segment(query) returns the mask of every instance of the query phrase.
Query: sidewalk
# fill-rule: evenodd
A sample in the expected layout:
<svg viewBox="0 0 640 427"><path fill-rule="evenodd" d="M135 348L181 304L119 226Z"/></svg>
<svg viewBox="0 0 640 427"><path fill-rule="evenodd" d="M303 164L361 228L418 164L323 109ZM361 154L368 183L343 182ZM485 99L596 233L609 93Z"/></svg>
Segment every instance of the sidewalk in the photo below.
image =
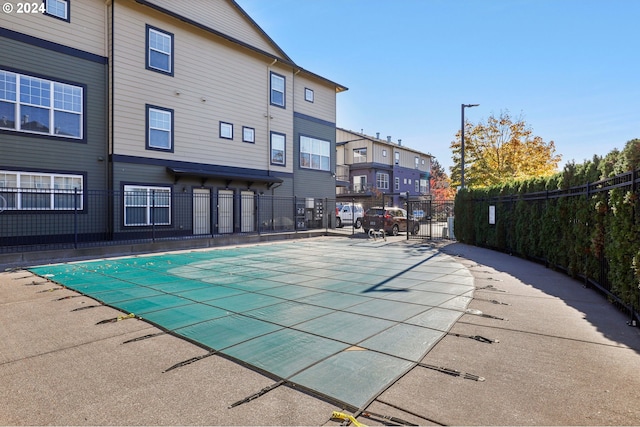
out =
<svg viewBox="0 0 640 427"><path fill-rule="evenodd" d="M358 421L368 425L381 425L383 415L423 425L640 425L640 329L626 326L626 317L606 302L605 298L564 275L517 258L483 249L455 243L442 245L441 250L468 268L474 277L476 289L470 309L422 361L423 366L416 367L381 394L367 410L377 415L359 416ZM178 362L207 354L205 349L167 334L124 344L125 341L160 332L157 328L136 319L96 325L101 320L115 318L123 313L104 306L72 311L97 304L93 300L62 288L22 270L0 273L0 384L0 425L340 425L340 420L330 420L332 412L343 409L286 386L280 386L251 401L229 409L230 405L275 384L274 380L217 355L165 372ZM390 239L389 243L419 250L420 244ZM458 371L461 375L449 375L433 367L443 367ZM489 343L456 335L483 337L500 342Z"/></svg>

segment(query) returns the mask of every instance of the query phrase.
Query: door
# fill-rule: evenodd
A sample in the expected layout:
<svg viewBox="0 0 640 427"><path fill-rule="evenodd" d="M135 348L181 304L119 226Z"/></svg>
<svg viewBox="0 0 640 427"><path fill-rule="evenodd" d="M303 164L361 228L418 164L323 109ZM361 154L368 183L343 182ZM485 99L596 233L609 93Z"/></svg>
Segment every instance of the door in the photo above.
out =
<svg viewBox="0 0 640 427"><path fill-rule="evenodd" d="M232 190L218 190L218 232L222 234L227 233L233 233L234 193Z"/></svg>
<svg viewBox="0 0 640 427"><path fill-rule="evenodd" d="M193 235L211 234L210 225L211 227L211 212L210 189L205 189L197 188L193 190Z"/></svg>
<svg viewBox="0 0 640 427"><path fill-rule="evenodd" d="M255 193L252 191L241 191L241 232L251 232L255 231L255 208L254 199Z"/></svg>

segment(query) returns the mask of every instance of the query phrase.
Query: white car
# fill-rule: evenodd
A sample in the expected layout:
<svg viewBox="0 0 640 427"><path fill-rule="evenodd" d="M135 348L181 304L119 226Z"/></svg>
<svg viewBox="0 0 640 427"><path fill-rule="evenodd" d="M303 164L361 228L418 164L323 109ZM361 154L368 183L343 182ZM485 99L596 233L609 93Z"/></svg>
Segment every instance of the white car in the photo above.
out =
<svg viewBox="0 0 640 427"><path fill-rule="evenodd" d="M362 225L362 219L364 215L364 209L362 205L357 203L345 203L343 204L338 204L336 207L336 228L340 228L346 225L352 225L358 230Z"/></svg>

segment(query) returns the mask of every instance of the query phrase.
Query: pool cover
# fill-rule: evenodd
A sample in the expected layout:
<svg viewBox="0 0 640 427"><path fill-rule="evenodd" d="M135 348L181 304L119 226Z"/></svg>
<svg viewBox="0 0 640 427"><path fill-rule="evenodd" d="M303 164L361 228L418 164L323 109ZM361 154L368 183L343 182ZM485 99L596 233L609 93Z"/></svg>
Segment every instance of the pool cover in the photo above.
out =
<svg viewBox="0 0 640 427"><path fill-rule="evenodd" d="M160 327L318 395L354 408L364 408L383 391L420 361L462 315L473 295L473 279L467 269L450 257L427 246L345 239L324 239L132 257L34 267L30 271Z"/></svg>

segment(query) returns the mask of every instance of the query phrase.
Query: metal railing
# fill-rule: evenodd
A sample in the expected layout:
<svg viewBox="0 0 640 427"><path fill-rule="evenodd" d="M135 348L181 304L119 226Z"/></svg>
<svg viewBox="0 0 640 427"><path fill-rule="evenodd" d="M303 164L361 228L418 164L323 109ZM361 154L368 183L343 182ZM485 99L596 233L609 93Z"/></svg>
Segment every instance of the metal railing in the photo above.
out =
<svg viewBox="0 0 640 427"><path fill-rule="evenodd" d="M247 191L226 194L212 192L170 191L144 190L124 191L35 189L0 188L0 253L73 248L127 243L154 242L160 240L171 240L209 238L238 234L260 234L332 228L335 224L335 199L287 197L269 196Z"/></svg>

